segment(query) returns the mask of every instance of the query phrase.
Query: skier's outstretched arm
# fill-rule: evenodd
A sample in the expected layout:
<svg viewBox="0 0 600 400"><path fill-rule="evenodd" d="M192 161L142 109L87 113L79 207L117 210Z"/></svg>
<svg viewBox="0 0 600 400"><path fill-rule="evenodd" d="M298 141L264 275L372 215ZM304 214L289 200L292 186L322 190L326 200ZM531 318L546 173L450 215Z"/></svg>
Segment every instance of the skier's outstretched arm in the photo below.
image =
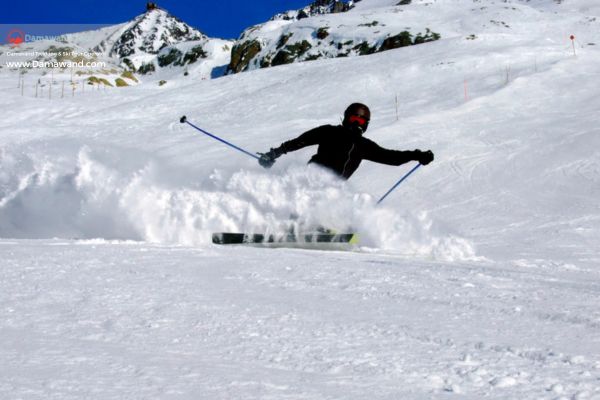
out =
<svg viewBox="0 0 600 400"><path fill-rule="evenodd" d="M426 165L430 163L434 160L434 155L431 150L423 151L419 150L407 151L402 151L386 149L373 142L371 142L364 152L363 157L364 159L379 163L398 166L411 161L418 161L421 165Z"/></svg>
<svg viewBox="0 0 600 400"><path fill-rule="evenodd" d="M260 155L259 164L265 168L269 168L274 164L276 159L282 155L292 151L295 151L308 146L319 144L320 139L322 136L322 129L325 127L317 127L302 134L298 137L289 141L284 142L278 148L271 148L267 153L257 153Z"/></svg>

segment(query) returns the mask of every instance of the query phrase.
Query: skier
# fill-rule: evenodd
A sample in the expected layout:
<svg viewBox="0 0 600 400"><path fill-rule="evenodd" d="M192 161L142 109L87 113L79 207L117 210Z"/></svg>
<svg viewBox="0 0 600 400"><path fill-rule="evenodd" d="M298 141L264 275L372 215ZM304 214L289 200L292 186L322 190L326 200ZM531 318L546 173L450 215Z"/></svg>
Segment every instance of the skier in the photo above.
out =
<svg viewBox="0 0 600 400"><path fill-rule="evenodd" d="M348 179L356 170L363 159L379 163L398 166L413 160L425 165L433 161L434 155L431 150L423 151L419 150L409 151L402 151L386 149L363 136L368 127L370 119L370 110L366 105L359 103L353 103L345 111L342 125L325 125L315 128L304 133L295 139L285 142L276 148L272 148L266 153L258 153L260 157L259 161L260 165L266 168L270 168L278 157L289 152L298 150L308 146L318 145L317 153L313 155L309 162L318 164L332 171L343 179Z"/></svg>

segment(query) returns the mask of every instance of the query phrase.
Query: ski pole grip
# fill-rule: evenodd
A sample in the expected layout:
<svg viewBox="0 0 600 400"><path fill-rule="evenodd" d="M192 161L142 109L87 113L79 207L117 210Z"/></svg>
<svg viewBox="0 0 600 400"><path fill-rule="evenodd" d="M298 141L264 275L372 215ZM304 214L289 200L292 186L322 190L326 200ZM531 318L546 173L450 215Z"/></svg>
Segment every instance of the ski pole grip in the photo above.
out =
<svg viewBox="0 0 600 400"><path fill-rule="evenodd" d="M184 123L187 122L187 118L185 115L181 117L180 122L180 123Z"/></svg>

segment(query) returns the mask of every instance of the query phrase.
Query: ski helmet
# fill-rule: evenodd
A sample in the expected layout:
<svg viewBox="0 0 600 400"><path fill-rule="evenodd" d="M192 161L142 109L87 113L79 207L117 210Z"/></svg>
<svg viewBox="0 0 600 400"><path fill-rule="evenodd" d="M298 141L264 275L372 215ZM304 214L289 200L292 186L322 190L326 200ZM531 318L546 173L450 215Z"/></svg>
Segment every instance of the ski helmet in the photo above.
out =
<svg viewBox="0 0 600 400"><path fill-rule="evenodd" d="M369 108L365 105L361 103L353 103L349 106L348 106L344 113L344 119L342 125L354 133L362 135L367 129L369 124L370 118L370 112Z"/></svg>

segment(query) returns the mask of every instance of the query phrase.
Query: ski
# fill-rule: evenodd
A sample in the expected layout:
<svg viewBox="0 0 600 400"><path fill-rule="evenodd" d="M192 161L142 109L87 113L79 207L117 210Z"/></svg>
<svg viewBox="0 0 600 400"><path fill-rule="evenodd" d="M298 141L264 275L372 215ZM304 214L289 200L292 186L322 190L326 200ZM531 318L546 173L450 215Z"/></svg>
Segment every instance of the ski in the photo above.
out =
<svg viewBox="0 0 600 400"><path fill-rule="evenodd" d="M292 244L319 243L337 243L356 244L358 240L358 235L354 233L343 233L339 234L327 233L316 233L296 234L292 233L278 234L255 234L241 233L221 232L212 234L212 242L219 245L236 244L283 244L288 243Z"/></svg>

